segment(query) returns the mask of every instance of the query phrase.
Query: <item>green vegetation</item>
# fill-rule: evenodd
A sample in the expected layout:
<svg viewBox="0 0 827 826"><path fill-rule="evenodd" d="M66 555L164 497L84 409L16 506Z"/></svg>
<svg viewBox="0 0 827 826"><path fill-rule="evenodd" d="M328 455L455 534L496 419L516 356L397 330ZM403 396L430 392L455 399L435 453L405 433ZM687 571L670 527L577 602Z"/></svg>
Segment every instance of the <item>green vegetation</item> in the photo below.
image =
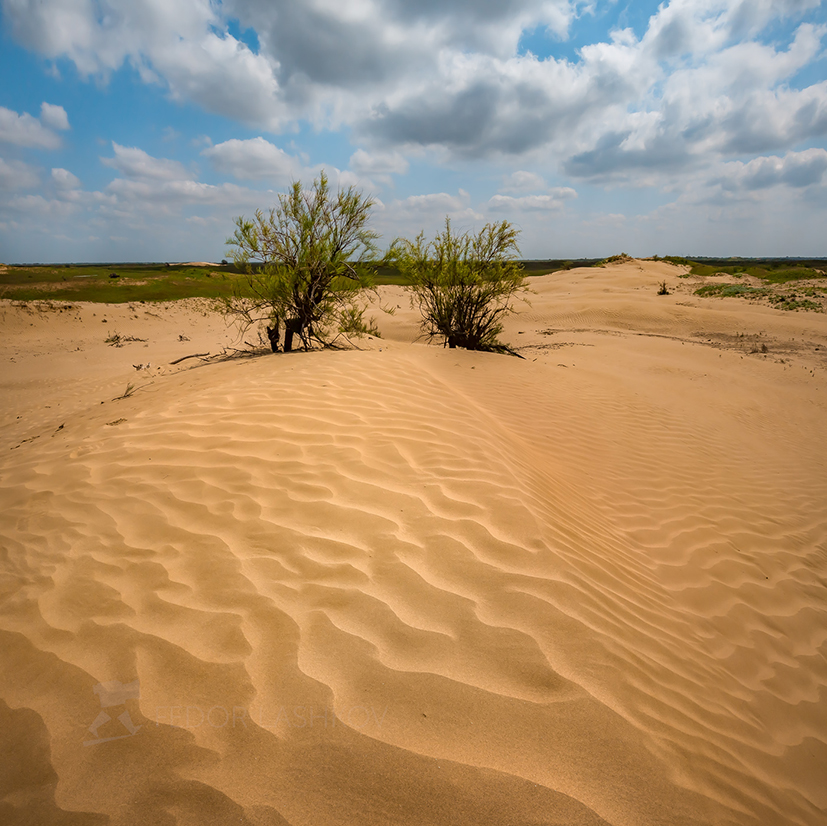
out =
<svg viewBox="0 0 827 826"><path fill-rule="evenodd" d="M630 261L634 259L623 251L619 254L613 255L609 257L598 262L596 266L602 266L609 263L622 263L626 261Z"/></svg>
<svg viewBox="0 0 827 826"><path fill-rule="evenodd" d="M204 266L155 263L43 265L0 267L0 298L23 301L48 301L63 305L67 302L119 303L168 301L195 297L223 300L233 296L250 273L241 272L232 262ZM687 267L690 271L679 278L725 277L742 283L707 283L696 289L696 295L710 297L737 297L758 300L784 310L818 311L827 309L827 259L729 259L666 257L652 258ZM526 260L520 262L523 276L530 278L577 267L597 266L625 258L622 254L605 259L566 259ZM373 284L411 286L410 278L390 261L364 263L350 262L360 281L373 280Z"/></svg>
<svg viewBox="0 0 827 826"><path fill-rule="evenodd" d="M289 192L278 196L278 204L266 214L258 209L253 220L237 217L235 234L228 241L236 267L244 273L244 278L237 281L232 295L224 299L224 312L239 323L243 330L264 323L274 353L279 348L280 328L284 324L284 352L291 351L294 333L298 335L307 349L313 341L329 346L333 330L347 334L379 334L374 323L369 325L363 320L364 304L360 304L362 291L373 286L371 263L375 260L377 234L367 227L374 201L352 187L332 194L326 175L322 172L310 191L305 191L301 182L295 182Z"/></svg>
<svg viewBox="0 0 827 826"><path fill-rule="evenodd" d="M450 221L446 216L445 229L427 243L422 232L415 240L395 239L385 259L410 281L409 292L422 317L421 329L429 339L442 338L449 347L499 352L514 352L499 340L503 318L514 311L513 303L518 294L527 290L522 268L516 258L518 232L506 221L487 225L477 234L452 232Z"/></svg>
<svg viewBox="0 0 827 826"><path fill-rule="evenodd" d="M769 299L777 309L790 310L792 311L801 310L822 311L822 305L809 299L800 299L796 297L795 293L784 295L772 294Z"/></svg>
<svg viewBox="0 0 827 826"><path fill-rule="evenodd" d="M740 278L751 276L772 284L781 284L793 281L826 277L827 261L816 259L809 260L787 259L719 259L705 258L691 259L668 256L661 259L670 263L690 267L689 274L699 276L727 275Z"/></svg>
<svg viewBox="0 0 827 826"><path fill-rule="evenodd" d="M107 264L101 265L63 265L8 267L4 270L0 269L0 297L17 300L83 301L105 303L125 303L133 301L167 301L194 297L219 298L230 293L239 276L234 267L225 265L195 266L184 264Z"/></svg>
<svg viewBox="0 0 827 826"><path fill-rule="evenodd" d="M518 262L522 268L523 275L528 278L541 276L557 272L570 270L575 268L600 266L605 263L604 259L587 259L523 259ZM400 270L386 259L375 267L374 282L377 286L386 285L410 286L410 281Z"/></svg>
<svg viewBox="0 0 827 826"><path fill-rule="evenodd" d="M741 260L725 265L719 260L697 262L684 259L668 259L691 267L689 274L704 277L728 277L741 280L748 279L753 283L723 283L719 282L704 284L695 290L696 295L704 297L738 297L764 300L777 309L793 311L801 310L823 312L827 306L827 280L824 261L758 260L754 262Z"/></svg>
<svg viewBox="0 0 827 826"><path fill-rule="evenodd" d="M695 294L703 297L716 296L726 297L737 296L762 296L768 294L768 290L740 284L723 284L717 283L703 286L695 290Z"/></svg>

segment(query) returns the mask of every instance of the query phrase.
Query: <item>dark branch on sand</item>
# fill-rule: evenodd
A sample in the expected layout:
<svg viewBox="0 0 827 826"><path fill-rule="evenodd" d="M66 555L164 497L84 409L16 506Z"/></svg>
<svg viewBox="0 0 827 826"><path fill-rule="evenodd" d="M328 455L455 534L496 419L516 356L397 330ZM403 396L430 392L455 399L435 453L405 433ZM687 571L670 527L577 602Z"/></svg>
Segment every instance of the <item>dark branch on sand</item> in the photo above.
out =
<svg viewBox="0 0 827 826"><path fill-rule="evenodd" d="M173 361L168 364L175 365L185 360L192 358L202 358L208 356L209 352L204 353L199 353L187 355Z"/></svg>

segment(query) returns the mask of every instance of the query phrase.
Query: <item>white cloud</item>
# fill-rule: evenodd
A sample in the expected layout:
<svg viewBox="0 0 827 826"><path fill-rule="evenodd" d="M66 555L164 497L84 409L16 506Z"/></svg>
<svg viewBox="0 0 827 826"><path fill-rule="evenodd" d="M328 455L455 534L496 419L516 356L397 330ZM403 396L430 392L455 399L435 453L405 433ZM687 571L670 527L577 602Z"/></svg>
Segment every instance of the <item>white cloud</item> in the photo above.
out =
<svg viewBox="0 0 827 826"><path fill-rule="evenodd" d="M40 121L45 127L60 131L68 130L70 127L67 113L63 107L58 105L53 105L46 102L41 103L41 110Z"/></svg>
<svg viewBox="0 0 827 826"><path fill-rule="evenodd" d="M232 139L202 150L201 155L207 157L216 171L230 175L239 180L263 181L276 185L283 190L295 181L301 181L306 187L324 171L328 176L331 186L347 188L352 185L362 188L372 183L351 170L340 170L333 166L320 164L311 166L305 165L301 159L288 153L261 137L245 140Z"/></svg>
<svg viewBox="0 0 827 826"><path fill-rule="evenodd" d="M159 159L151 156L144 151L136 147L125 147L113 142L114 158L100 158L103 164L117 170L128 179L147 179L161 181L170 181L189 180L194 177L193 173L187 170L180 162L167 159Z"/></svg>
<svg viewBox="0 0 827 826"><path fill-rule="evenodd" d="M435 213L441 216L448 214L462 212L467 208L470 199L467 192L460 190L457 195L441 192L410 196L394 203L395 207L409 213Z"/></svg>
<svg viewBox="0 0 827 826"><path fill-rule="evenodd" d="M69 171L62 168L53 168L51 171L52 180L57 190L72 190L79 189L82 185L80 179Z"/></svg>
<svg viewBox="0 0 827 826"><path fill-rule="evenodd" d="M120 178L114 180L107 185L106 192L115 196L118 207L124 209L146 211L153 213L178 214L183 206L218 206L249 205L251 201L251 191L233 184L212 185L190 180L170 180L146 179L140 180ZM262 193L255 193L259 200Z"/></svg>
<svg viewBox="0 0 827 826"><path fill-rule="evenodd" d="M519 193L545 191L547 187L545 180L539 175L535 173L522 170L518 170L504 177L500 192L509 193Z"/></svg>
<svg viewBox="0 0 827 826"><path fill-rule="evenodd" d="M530 211L554 211L562 209L564 202L577 197L577 193L574 189L566 187L552 189L551 194L535 195L526 195L518 197L498 194L490 198L488 202L489 209L498 212L506 211L510 213Z"/></svg>
<svg viewBox="0 0 827 826"><path fill-rule="evenodd" d="M273 180L283 183L288 183L301 172L301 165L298 159L261 137L247 140L232 139L202 150L201 154L209 159L216 170L242 180Z"/></svg>
<svg viewBox="0 0 827 826"><path fill-rule="evenodd" d="M409 170L409 164L403 155L397 152L369 152L363 149L359 149L351 156L349 164L350 168L359 175L374 176L387 181L392 175L404 175Z"/></svg>
<svg viewBox="0 0 827 826"><path fill-rule="evenodd" d="M787 153L784 157L774 156L766 156L753 159L747 163L737 162L726 165L726 170L719 180L722 188L729 191L738 190L754 191L780 186L802 188L823 183L827 170L827 151L818 147L808 150Z"/></svg>
<svg viewBox="0 0 827 826"><path fill-rule="evenodd" d="M429 238L444 227L446 216L452 220L454 226L461 231L484 220L484 215L472 206L469 193L459 188L456 195L445 192L427 193L394 200L387 203L380 202L375 210L375 225L382 237L382 243L388 243L394 238L400 236L412 237L421 230Z"/></svg>
<svg viewBox="0 0 827 826"><path fill-rule="evenodd" d="M106 78L128 61L137 69L144 82L165 84L174 98L194 101L209 110L252 123L277 126L281 114L273 61L253 52L226 31L221 5L204 0L178 0L174 4L152 0L94 3L89 0L45 0L35 3L24 0L4 0L3 7L7 23L16 39L24 45L51 59L64 57L74 62L81 75Z"/></svg>
<svg viewBox="0 0 827 826"><path fill-rule="evenodd" d="M63 130L69 128L68 118L64 109L60 106L56 106L43 102L41 109L41 118L37 119L28 113L19 114L0 105L0 141L30 148L49 149L58 149L62 142L53 129Z"/></svg>
<svg viewBox="0 0 827 826"><path fill-rule="evenodd" d="M36 169L29 165L21 161L15 160L6 161L0 157L0 190L11 191L29 189L36 187L40 181Z"/></svg>
<svg viewBox="0 0 827 826"><path fill-rule="evenodd" d="M324 129L350 125L363 146L350 160L353 174L386 183L404 167L401 155L413 147L433 147L451 157L523 156L564 163L571 175L599 180L620 179L644 165L670 172L694 164L699 153L789 150L808 136L827 134L826 93L818 84L802 91L781 86L819 54L826 27L801 24L791 44L774 45L759 38L776 19L794 19L819 5L819 0L674 0L660 4L639 40L631 29L612 31L606 41L584 45L574 61L516 54L523 31L543 28L563 39L576 15L595 12L581 0L442 0L362 0L346 3L315 0L300 3L266 0L181 0L173 4L147 0L102 3L103 14L91 0L3 0L5 16L16 39L48 57L72 59L83 74L104 76L129 61L148 83L162 83L174 99L192 101L211 111L277 132L307 120ZM272 150L226 146L212 158L248 179L258 167L279 181L291 172L288 161ZM226 22L234 17L255 30L259 45L257 53L229 33Z"/></svg>

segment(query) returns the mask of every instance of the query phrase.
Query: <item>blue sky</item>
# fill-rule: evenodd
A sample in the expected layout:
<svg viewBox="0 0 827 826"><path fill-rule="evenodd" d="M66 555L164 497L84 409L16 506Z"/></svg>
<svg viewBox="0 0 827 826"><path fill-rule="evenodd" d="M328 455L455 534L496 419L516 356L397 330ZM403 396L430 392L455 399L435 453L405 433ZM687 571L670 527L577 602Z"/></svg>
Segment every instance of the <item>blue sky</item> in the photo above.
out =
<svg viewBox="0 0 827 826"><path fill-rule="evenodd" d="M398 235L432 234L449 214L457 228L476 229L488 221L506 219L518 226L525 258L569 258L629 254L827 256L827 0L672 0L664 3L561 0L26 0L0 1L0 262L221 260L235 216L271 206L293 179L310 184L323 168L336 185L358 187L375 198L373 222L385 245Z"/></svg>

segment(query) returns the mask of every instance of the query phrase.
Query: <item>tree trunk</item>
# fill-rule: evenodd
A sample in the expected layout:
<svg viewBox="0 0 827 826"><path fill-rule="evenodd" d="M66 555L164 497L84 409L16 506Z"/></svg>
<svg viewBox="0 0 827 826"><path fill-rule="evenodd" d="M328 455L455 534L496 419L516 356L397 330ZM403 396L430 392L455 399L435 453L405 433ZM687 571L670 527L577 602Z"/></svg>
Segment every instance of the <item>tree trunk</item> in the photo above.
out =
<svg viewBox="0 0 827 826"><path fill-rule="evenodd" d="M279 349L279 324L277 320L272 327L267 327L266 330L271 347L272 352L276 353Z"/></svg>
<svg viewBox="0 0 827 826"><path fill-rule="evenodd" d="M466 334L450 334L447 339L449 349L454 349L458 347L464 348L469 350L473 350L477 349L473 342L469 338Z"/></svg>
<svg viewBox="0 0 827 826"><path fill-rule="evenodd" d="M296 333L301 333L303 327L302 320L293 318L295 319L287 319L285 323L285 335L284 352L292 352L292 347L293 335Z"/></svg>

